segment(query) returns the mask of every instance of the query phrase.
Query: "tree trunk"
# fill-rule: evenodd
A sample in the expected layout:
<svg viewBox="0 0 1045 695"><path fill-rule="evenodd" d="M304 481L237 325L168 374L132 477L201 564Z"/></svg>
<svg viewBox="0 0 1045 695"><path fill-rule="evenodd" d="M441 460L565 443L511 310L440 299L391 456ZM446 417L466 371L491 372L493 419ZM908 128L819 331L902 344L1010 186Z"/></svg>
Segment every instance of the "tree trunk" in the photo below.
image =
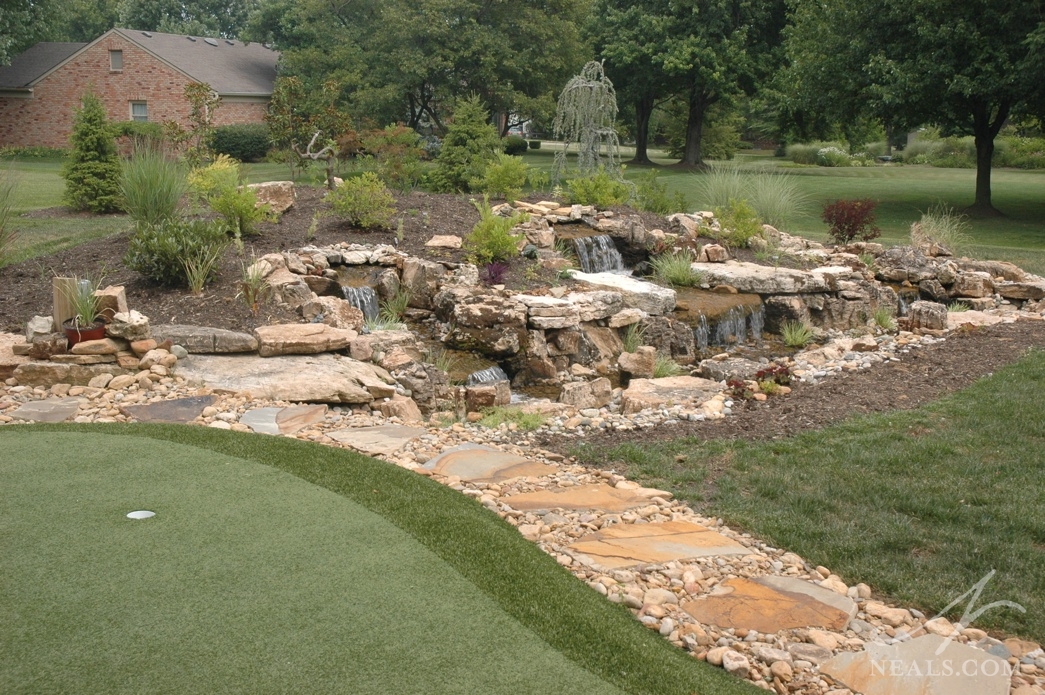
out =
<svg viewBox="0 0 1045 695"><path fill-rule="evenodd" d="M975 201L969 211L979 216L1000 216L1002 213L993 207L991 189L991 169L994 150L994 140L1008 116L1010 108L1008 102L1002 102L998 107L997 112L992 119L989 106L983 103L976 104L973 109L973 130L977 162Z"/></svg>
<svg viewBox="0 0 1045 695"><path fill-rule="evenodd" d="M648 156L649 126L654 105L654 98L652 94L646 94L636 100L635 104L636 116L636 148L632 164L653 164Z"/></svg>
<svg viewBox="0 0 1045 695"><path fill-rule="evenodd" d="M891 127L886 126L886 145L885 154L888 158L892 156L892 139L893 135Z"/></svg>
<svg viewBox="0 0 1045 695"><path fill-rule="evenodd" d="M678 165L685 168L699 168L704 166L701 151L701 144L704 120L709 103L704 94L694 90L689 99L689 110L686 131L686 137L685 146L682 158Z"/></svg>

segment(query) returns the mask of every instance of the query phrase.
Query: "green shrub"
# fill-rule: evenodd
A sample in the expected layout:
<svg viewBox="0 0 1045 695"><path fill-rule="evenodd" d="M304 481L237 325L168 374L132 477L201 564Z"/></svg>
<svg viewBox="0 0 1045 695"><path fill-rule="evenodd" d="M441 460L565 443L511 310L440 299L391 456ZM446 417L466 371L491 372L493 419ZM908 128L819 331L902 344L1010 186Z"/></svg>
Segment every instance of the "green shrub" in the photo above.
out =
<svg viewBox="0 0 1045 695"><path fill-rule="evenodd" d="M700 285L704 280L703 274L693 269L692 264L696 259L692 250L688 249L662 254L651 259L654 275L660 280L673 286L687 287Z"/></svg>
<svg viewBox="0 0 1045 695"><path fill-rule="evenodd" d="M656 169L650 169L640 177L636 192L638 209L665 215L684 211L686 207L685 196L678 190L669 196L666 183L662 182L658 179L658 173Z"/></svg>
<svg viewBox="0 0 1045 695"><path fill-rule="evenodd" d="M215 154L223 154L242 162L256 162L264 159L269 149L270 141L269 127L263 123L249 123L228 125L215 128L211 136L211 148Z"/></svg>
<svg viewBox="0 0 1045 695"><path fill-rule="evenodd" d="M469 184L472 190L481 191L494 197L514 201L520 196L528 177L529 167L521 158L503 153L498 153L496 159L487 165L481 177L472 180Z"/></svg>
<svg viewBox="0 0 1045 695"><path fill-rule="evenodd" d="M373 172L366 172L361 175L347 180L328 195L328 200L335 214L355 226L363 228L389 228L396 212L394 195Z"/></svg>
<svg viewBox="0 0 1045 695"><path fill-rule="evenodd" d="M195 192L216 212L224 218L237 239L256 234L256 225L260 222L273 219L269 205L258 206L255 190L240 184L240 164L226 155L219 155L212 164L202 168L193 170L189 175L189 186Z"/></svg>
<svg viewBox="0 0 1045 695"><path fill-rule="evenodd" d="M842 148L831 146L819 149L816 158L816 163L821 166L828 167L848 167L852 165L852 161L848 153Z"/></svg>
<svg viewBox="0 0 1045 695"><path fill-rule="evenodd" d="M997 166L1031 169L1040 169L1045 168L1045 138L1017 137L1005 137L995 143L1005 145L1002 152L996 151L994 160Z"/></svg>
<svg viewBox="0 0 1045 695"><path fill-rule="evenodd" d="M923 213L919 221L911 225L911 243L916 246L938 245L954 253L958 253L967 245L969 240L968 231L970 226L967 217L944 205L940 204L931 207Z"/></svg>
<svg viewBox="0 0 1045 695"><path fill-rule="evenodd" d="M68 156L69 151L61 148L53 148L41 146L17 147L8 146L4 147L0 147L0 159L63 159Z"/></svg>
<svg viewBox="0 0 1045 695"><path fill-rule="evenodd" d="M62 175L66 182L65 199L67 205L78 210L88 210L95 213L107 213L119 210L119 184L122 171L113 135L106 116L105 107L94 93L86 92L82 98L80 107L75 110L70 141L72 152L62 171Z"/></svg>
<svg viewBox="0 0 1045 695"><path fill-rule="evenodd" d="M812 143L797 143L788 145L785 151L785 156L793 162L797 164L808 165L821 165L819 154L821 150L831 148L845 153L846 149L844 144L836 142L814 142Z"/></svg>
<svg viewBox="0 0 1045 695"><path fill-rule="evenodd" d="M528 144L524 137L516 135L508 135L504 140L504 153L509 155L516 156L525 154L528 148Z"/></svg>
<svg viewBox="0 0 1045 695"><path fill-rule="evenodd" d="M742 248L747 247L751 239L762 234L762 223L755 211L745 200L732 199L727 206L715 208L714 212L720 226L717 238L728 246L734 248Z"/></svg>
<svg viewBox="0 0 1045 695"><path fill-rule="evenodd" d="M528 215L515 213L510 217L502 217L494 214L485 195L482 202L473 201L480 214L480 220L464 240L464 247L469 256L469 260L477 265L487 265L494 262L510 260L517 254L522 235L512 235L511 228L528 220Z"/></svg>
<svg viewBox="0 0 1045 695"><path fill-rule="evenodd" d="M600 166L597 172L588 176L572 178L567 181L568 195L570 204L590 205L600 209L604 209L623 204L629 199L631 192L628 184L611 176L604 167Z"/></svg>
<svg viewBox="0 0 1045 695"><path fill-rule="evenodd" d="M542 140L529 140L528 143L528 148L531 150L537 150L541 149L542 144Z"/></svg>
<svg viewBox="0 0 1045 695"><path fill-rule="evenodd" d="M413 189L422 181L425 171L424 157L425 153L419 133L410 128L398 125L390 125L383 129L371 131L363 137L362 146L374 163L377 175L386 185L395 190L406 191Z"/></svg>
<svg viewBox="0 0 1045 695"><path fill-rule="evenodd" d="M129 242L128 250L123 259L124 265L151 281L161 285L175 287L189 285L185 260L205 258L215 253L217 248L223 250L229 245L228 228L223 221L175 218L166 219L155 225L150 225L139 228ZM217 266L213 266L209 270L211 275Z"/></svg>
<svg viewBox="0 0 1045 695"><path fill-rule="evenodd" d="M125 138L134 145L135 151L141 147L161 148L165 139L163 126L157 122L143 121L122 121L113 123L111 127L116 138Z"/></svg>
<svg viewBox="0 0 1045 695"><path fill-rule="evenodd" d="M448 193L468 191L470 182L480 178L487 165L504 149L495 128L488 122L488 115L477 95L458 102L438 156L435 169L431 175L433 191Z"/></svg>
<svg viewBox="0 0 1045 695"><path fill-rule="evenodd" d="M180 199L187 189L187 182L185 172L178 162L159 148L146 146L137 148L132 157L124 162L120 186L123 208L138 225L154 225L175 215Z"/></svg>

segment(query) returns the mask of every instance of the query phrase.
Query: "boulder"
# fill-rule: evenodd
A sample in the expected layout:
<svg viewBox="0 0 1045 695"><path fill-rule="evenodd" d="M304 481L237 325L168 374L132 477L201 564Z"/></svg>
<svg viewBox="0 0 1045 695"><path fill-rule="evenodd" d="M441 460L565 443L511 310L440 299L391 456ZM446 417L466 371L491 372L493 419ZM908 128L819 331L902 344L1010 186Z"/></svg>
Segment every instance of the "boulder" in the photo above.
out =
<svg viewBox="0 0 1045 695"><path fill-rule="evenodd" d="M487 383L470 386L465 388L465 399L467 412L476 412L484 408L508 405L511 399L510 385L506 380L492 383Z"/></svg>
<svg viewBox="0 0 1045 695"><path fill-rule="evenodd" d="M49 360L52 356L65 354L68 349L68 341L64 333L50 333L42 335L36 335L29 347L27 355L34 360Z"/></svg>
<svg viewBox="0 0 1045 695"><path fill-rule="evenodd" d="M311 322L319 322L335 328L360 331L364 323L364 316L361 310L354 306L344 299L332 296L319 296L300 306L303 318Z"/></svg>
<svg viewBox="0 0 1045 695"><path fill-rule="evenodd" d="M123 286L109 286L95 291L94 295L98 302L98 315L102 316L106 321L112 321L113 317L118 313L127 313L129 309L125 290Z"/></svg>
<svg viewBox="0 0 1045 695"><path fill-rule="evenodd" d="M31 343L38 337L46 336L52 334L54 330L54 324L53 317L49 316L35 316L27 322L25 334L26 342Z"/></svg>
<svg viewBox="0 0 1045 695"><path fill-rule="evenodd" d="M995 289L1003 298L1010 299L1039 301L1045 298L1045 280L1039 280L1035 281L1013 282L1000 282L995 284Z"/></svg>
<svg viewBox="0 0 1045 695"><path fill-rule="evenodd" d="M1014 264L1002 261L982 260L975 260L966 258L962 258L954 261L960 269L966 271L973 271L986 272L993 278L1001 278L1004 280L1012 282L1021 282L1026 279L1026 275L1025 271Z"/></svg>
<svg viewBox="0 0 1045 695"><path fill-rule="evenodd" d="M650 316L643 320L641 324L645 344L656 348L657 352L668 355L678 363L684 365L693 363L697 356L697 348L694 331L691 326L684 323L665 316Z"/></svg>
<svg viewBox="0 0 1045 695"><path fill-rule="evenodd" d="M834 291L837 287L838 280L848 278L853 272L849 267L825 267L807 271L781 267L765 266L747 262L729 261L724 263L693 263L693 269L702 273L708 282L713 285L727 285L742 293L752 293L766 295L811 293Z"/></svg>
<svg viewBox="0 0 1045 695"><path fill-rule="evenodd" d="M127 312L116 313L106 328L106 334L111 337L122 338L129 341L143 340L151 337L149 318L134 310Z"/></svg>
<svg viewBox="0 0 1045 695"><path fill-rule="evenodd" d="M577 325L580 321L580 316L577 306L567 299L560 299L552 297L527 295L516 295L513 299L527 307L528 320L530 327L543 330L569 328Z"/></svg>
<svg viewBox="0 0 1045 695"><path fill-rule="evenodd" d="M295 274L285 267L274 270L264 278L271 288L275 301L286 304L292 307L298 307L312 298L312 291L304 281L301 275Z"/></svg>
<svg viewBox="0 0 1045 695"><path fill-rule="evenodd" d="M347 348L353 339L357 337L357 333L352 330L334 328L325 324L284 324L258 327L254 333L258 341L258 354L263 357L298 354L312 354L335 351Z"/></svg>
<svg viewBox="0 0 1045 695"><path fill-rule="evenodd" d="M648 315L640 309L628 308L616 313L609 318L608 325L611 328L619 328L634 324L646 319Z"/></svg>
<svg viewBox="0 0 1045 695"><path fill-rule="evenodd" d="M765 367L761 364L755 361L742 358L731 358L723 360L710 359L701 361L699 367L700 376L710 380L719 382L728 381L732 379L753 380L756 374Z"/></svg>
<svg viewBox="0 0 1045 695"><path fill-rule="evenodd" d="M262 183L248 184L247 188L255 192L257 206L268 205L272 212L281 215L294 205L296 195L293 181L272 181Z"/></svg>
<svg viewBox="0 0 1045 695"><path fill-rule="evenodd" d="M15 368L13 375L21 384L49 387L57 383L86 386L94 378L102 374L110 374L123 373L122 370L114 369L114 364L106 363L89 365L63 364L51 361L29 361Z"/></svg>
<svg viewBox="0 0 1045 695"><path fill-rule="evenodd" d="M401 285L410 292L410 306L423 309L432 309L432 300L438 289L439 280L447 273L447 269L441 264L414 257L408 257L403 262L401 278Z"/></svg>
<svg viewBox="0 0 1045 695"><path fill-rule="evenodd" d="M73 346L70 350L71 354L84 355L114 355L121 351L126 349L126 343L110 338L105 339L82 341Z"/></svg>
<svg viewBox="0 0 1045 695"><path fill-rule="evenodd" d="M914 284L936 276L936 267L921 250L910 246L892 247L876 257L875 265L876 277L880 280L888 282L901 282L908 281Z"/></svg>
<svg viewBox="0 0 1045 695"><path fill-rule="evenodd" d="M702 247L698 258L698 262L711 263L723 263L731 259L728 250L723 246L716 244L708 244Z"/></svg>
<svg viewBox="0 0 1045 695"><path fill-rule="evenodd" d="M355 336L349 344L350 354L355 360L368 361L372 359L375 353L382 354L388 353L397 348L403 348L417 359L421 354L417 344L416 336L409 330L389 330L385 331L378 331L368 334Z"/></svg>
<svg viewBox="0 0 1045 695"><path fill-rule="evenodd" d="M587 322L608 318L620 313L624 308L624 302L620 293L611 291L594 291L590 292L571 292L564 298L576 306L579 313L580 321ZM631 311L641 311L632 308Z"/></svg>
<svg viewBox="0 0 1045 695"><path fill-rule="evenodd" d="M916 301L909 306L908 315L911 330L919 329L942 330L947 328L948 314L946 305L933 302L923 301Z"/></svg>
<svg viewBox="0 0 1045 695"><path fill-rule="evenodd" d="M397 417L404 422L410 423L417 422L422 422L424 418L416 402L411 398L396 394L389 400L380 402L376 404L376 408L386 417Z"/></svg>
<svg viewBox="0 0 1045 695"><path fill-rule="evenodd" d="M962 271L957 273L950 291L950 297L984 298L993 295L993 281L990 273L979 271Z"/></svg>
<svg viewBox="0 0 1045 695"><path fill-rule="evenodd" d="M425 243L425 246L431 248L439 248L462 249L462 238L454 235L435 235Z"/></svg>
<svg viewBox="0 0 1045 695"><path fill-rule="evenodd" d="M618 357L618 363L622 376L632 379L648 379L653 378L655 369L657 352L656 348L649 346L641 346L633 353L623 352Z"/></svg>
<svg viewBox="0 0 1045 695"><path fill-rule="evenodd" d="M449 398L449 379L447 375L432 365L414 363L395 373L395 378L399 385L408 391L410 396L424 413L430 413L437 409L439 402Z"/></svg>
<svg viewBox="0 0 1045 695"><path fill-rule="evenodd" d="M320 275L314 275L310 274L302 276L302 280L315 295L342 298L343 294L341 286L336 279Z"/></svg>
<svg viewBox="0 0 1045 695"><path fill-rule="evenodd" d="M168 340L172 343L184 347L189 353L200 354L253 352L257 350L258 340L250 334L222 329L181 324L165 324L154 327L153 334L158 341Z"/></svg>
<svg viewBox="0 0 1045 695"><path fill-rule="evenodd" d="M599 378L589 382L583 381L566 383L563 386L558 399L560 403L571 405L578 409L593 408L600 408L610 403L612 395L612 386L609 380L605 378Z"/></svg>
<svg viewBox="0 0 1045 695"><path fill-rule="evenodd" d="M626 415L633 414L647 408L658 408L669 403L698 405L711 399L719 392L720 388L717 382L697 377L679 376L654 379L633 379L622 395L622 413Z"/></svg>
<svg viewBox="0 0 1045 695"><path fill-rule="evenodd" d="M570 272L571 277L576 281L591 287L618 293L622 296L623 306L640 309L650 315L667 315L675 308L676 291L629 276L610 273L585 273L575 270Z"/></svg>

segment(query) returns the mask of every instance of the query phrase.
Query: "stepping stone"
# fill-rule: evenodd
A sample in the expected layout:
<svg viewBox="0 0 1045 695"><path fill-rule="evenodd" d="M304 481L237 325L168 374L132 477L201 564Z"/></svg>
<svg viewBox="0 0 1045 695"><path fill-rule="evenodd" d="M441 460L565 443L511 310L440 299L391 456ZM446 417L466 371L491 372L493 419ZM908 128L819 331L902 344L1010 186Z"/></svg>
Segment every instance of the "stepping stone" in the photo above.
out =
<svg viewBox="0 0 1045 695"><path fill-rule="evenodd" d="M662 523L615 525L571 544L570 548L589 557L600 566L612 569L629 567L639 564L659 563L701 557L751 554L751 550L737 542L703 526L686 522L668 522Z"/></svg>
<svg viewBox="0 0 1045 695"><path fill-rule="evenodd" d="M250 427L254 432L273 435L292 434L309 425L322 421L325 417L327 410L327 405L308 405L279 408L275 407L258 408L248 411L240 418L240 422Z"/></svg>
<svg viewBox="0 0 1045 695"><path fill-rule="evenodd" d="M842 631L856 614L857 606L851 599L806 581L788 577L762 577L755 579L733 578L715 587L707 597L688 602L682 608L701 623L723 628L746 628L769 634L789 629L808 627L820 627Z"/></svg>
<svg viewBox="0 0 1045 695"><path fill-rule="evenodd" d="M649 498L640 494L635 490L613 488L603 484L588 485L539 491L515 495L501 499L515 510L522 511L545 510L560 508L570 510L585 510L594 509L612 512L617 512L649 504Z"/></svg>
<svg viewBox="0 0 1045 695"><path fill-rule="evenodd" d="M397 425L383 425L381 426L341 429L328 434L331 438L366 454L375 455L379 454L390 455L394 453L411 441L427 433L427 430Z"/></svg>
<svg viewBox="0 0 1045 695"><path fill-rule="evenodd" d="M820 671L855 691L868 695L1009 695L1010 667L1006 660L994 655L936 635L926 635L894 646L868 642L865 651L842 653L820 665Z"/></svg>
<svg viewBox="0 0 1045 695"><path fill-rule="evenodd" d="M471 482L499 482L513 478L547 476L557 471L557 466L533 461L492 448L473 444L465 444L446 451L426 463L423 467L445 476L455 476Z"/></svg>
<svg viewBox="0 0 1045 695"><path fill-rule="evenodd" d="M15 418L39 422L52 423L62 422L69 419L75 415L83 399L71 397L67 398L55 398L39 401L29 402L8 414Z"/></svg>
<svg viewBox="0 0 1045 695"><path fill-rule="evenodd" d="M149 404L126 406L120 408L121 412L142 422L152 422L186 424L193 421L200 416L205 408L214 404L218 400L216 395L207 395L156 402Z"/></svg>

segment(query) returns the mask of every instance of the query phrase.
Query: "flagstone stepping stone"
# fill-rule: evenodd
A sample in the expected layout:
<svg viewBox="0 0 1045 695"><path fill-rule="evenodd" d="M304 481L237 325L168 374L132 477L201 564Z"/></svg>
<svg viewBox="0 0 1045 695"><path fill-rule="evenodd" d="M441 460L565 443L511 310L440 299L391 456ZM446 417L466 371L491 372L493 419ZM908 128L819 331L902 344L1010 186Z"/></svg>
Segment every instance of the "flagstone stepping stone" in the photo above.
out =
<svg viewBox="0 0 1045 695"><path fill-rule="evenodd" d="M612 512L622 511L635 507L650 504L650 498L641 494L641 490L625 489L616 489L603 484L596 484L531 492L511 496L501 499L512 508L519 511L528 511L560 508L572 510L583 510L594 509Z"/></svg>
<svg viewBox="0 0 1045 695"><path fill-rule="evenodd" d="M723 628L744 628L770 634L784 630L805 627L821 627L841 631L856 614L857 606L851 599L803 580L789 577L761 577L756 579L738 578L730 579L714 588L707 597L688 602L682 608L701 623Z"/></svg>
<svg viewBox="0 0 1045 695"><path fill-rule="evenodd" d="M55 398L30 402L9 413L14 418L39 422L52 423L62 422L69 419L75 415L83 399L70 397L68 398Z"/></svg>
<svg viewBox="0 0 1045 695"><path fill-rule="evenodd" d="M455 476L471 482L499 482L513 478L546 476L556 472L558 466L538 462L488 447L472 444L465 444L446 451L426 463L423 467L445 476Z"/></svg>
<svg viewBox="0 0 1045 695"><path fill-rule="evenodd" d="M301 406L256 408L248 411L241 416L239 421L258 433L277 435L284 434L292 434L310 425L322 421L325 417L328 407L322 404Z"/></svg>
<svg viewBox="0 0 1045 695"><path fill-rule="evenodd" d="M152 422L185 424L193 421L200 416L205 408L214 404L218 400L216 395L210 395L191 397L162 401L155 403L139 405L125 406L120 407L121 412L141 422Z"/></svg>
<svg viewBox="0 0 1045 695"><path fill-rule="evenodd" d="M864 651L842 653L820 665L820 671L855 691L868 695L1008 695L1010 682L1010 667L1005 659L937 635L926 635L909 641L892 645L868 643Z"/></svg>
<svg viewBox="0 0 1045 695"><path fill-rule="evenodd" d="M332 432L328 434L334 440L367 454L374 455L391 455L413 440L427 433L424 429L395 425L383 425L371 427L348 428Z"/></svg>
<svg viewBox="0 0 1045 695"><path fill-rule="evenodd" d="M668 522L662 523L615 525L571 544L570 548L589 557L600 566L613 569L628 567L640 564L657 563L701 557L751 554L751 550L737 542L703 526L686 522Z"/></svg>

